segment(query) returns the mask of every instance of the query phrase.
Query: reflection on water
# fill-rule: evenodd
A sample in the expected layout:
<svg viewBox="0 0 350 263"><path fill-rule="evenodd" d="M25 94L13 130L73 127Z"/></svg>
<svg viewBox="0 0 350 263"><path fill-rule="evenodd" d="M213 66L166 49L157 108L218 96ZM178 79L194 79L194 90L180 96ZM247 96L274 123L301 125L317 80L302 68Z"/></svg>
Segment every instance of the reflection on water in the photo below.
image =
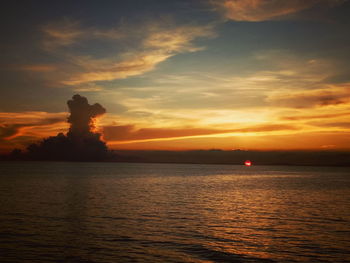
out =
<svg viewBox="0 0 350 263"><path fill-rule="evenodd" d="M38 261L43 262L273 262L345 262L350 259L350 174L348 168L279 167L257 166L253 167L218 165L136 164L104 163L0 163L0 218L1 222L0 237L0 262Z"/></svg>

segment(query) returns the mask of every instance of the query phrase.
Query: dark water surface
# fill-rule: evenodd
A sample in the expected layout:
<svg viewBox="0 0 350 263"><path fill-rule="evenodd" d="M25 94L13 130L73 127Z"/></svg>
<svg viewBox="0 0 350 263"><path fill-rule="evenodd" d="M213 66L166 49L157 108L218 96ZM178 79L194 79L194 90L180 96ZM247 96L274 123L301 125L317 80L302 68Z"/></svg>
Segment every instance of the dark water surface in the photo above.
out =
<svg viewBox="0 0 350 263"><path fill-rule="evenodd" d="M266 262L350 262L350 168L263 166L250 167L223 165L139 164L107 163L80 163L0 162L0 262Z"/></svg>

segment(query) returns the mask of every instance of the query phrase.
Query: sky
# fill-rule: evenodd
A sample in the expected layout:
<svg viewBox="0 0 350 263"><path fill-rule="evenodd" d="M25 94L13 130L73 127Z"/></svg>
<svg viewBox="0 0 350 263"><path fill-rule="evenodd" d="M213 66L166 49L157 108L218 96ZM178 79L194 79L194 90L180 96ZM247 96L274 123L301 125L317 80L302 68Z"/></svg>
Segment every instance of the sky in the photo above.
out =
<svg viewBox="0 0 350 263"><path fill-rule="evenodd" d="M99 103L108 111L96 121L96 128L111 149L147 149L176 150L204 149L289 150L350 150L350 9L350 0L173 0L53 1L38 0L22 1L5 1L1 9L0 41L0 153L15 148L25 148L28 144L68 130L66 102L76 93L89 99L89 103Z"/></svg>

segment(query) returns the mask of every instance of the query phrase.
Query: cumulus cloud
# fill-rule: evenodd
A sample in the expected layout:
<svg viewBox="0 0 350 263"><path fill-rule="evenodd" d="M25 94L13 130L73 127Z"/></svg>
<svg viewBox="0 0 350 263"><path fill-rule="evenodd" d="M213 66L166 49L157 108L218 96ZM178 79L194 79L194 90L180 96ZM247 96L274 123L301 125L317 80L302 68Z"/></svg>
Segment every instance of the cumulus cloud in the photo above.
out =
<svg viewBox="0 0 350 263"><path fill-rule="evenodd" d="M218 6L222 9L227 19L238 21L244 21L255 22L262 21L271 20L282 17L288 15L293 14L320 4L324 4L331 5L340 4L344 2L344 0L290 0L286 1L276 0L214 0L213 3Z"/></svg>
<svg viewBox="0 0 350 263"><path fill-rule="evenodd" d="M74 95L67 103L71 114L68 118L68 122L70 125L69 131L67 135L70 136L83 137L87 136L92 135L95 128L94 123L94 119L99 116L103 115L107 111L101 105L97 103L90 105L85 97L78 95Z"/></svg>
<svg viewBox="0 0 350 263"><path fill-rule="evenodd" d="M27 149L28 153L27 155L29 159L40 160L54 160L77 161L96 161L105 160L108 156L108 150L106 144L100 139L101 135L95 131L95 127L94 122L96 118L104 114L107 111L98 103L91 105L89 104L86 98L79 95L75 95L67 103L69 108L70 114L67 121L70 125L69 131L65 136L62 132L55 136L44 139L40 142L29 145Z"/></svg>

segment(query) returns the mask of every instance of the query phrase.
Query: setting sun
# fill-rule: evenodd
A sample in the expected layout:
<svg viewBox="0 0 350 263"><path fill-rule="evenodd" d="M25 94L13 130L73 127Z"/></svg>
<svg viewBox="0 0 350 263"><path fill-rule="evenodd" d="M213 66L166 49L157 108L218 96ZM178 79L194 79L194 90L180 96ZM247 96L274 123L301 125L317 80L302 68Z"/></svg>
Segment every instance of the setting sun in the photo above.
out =
<svg viewBox="0 0 350 263"><path fill-rule="evenodd" d="M249 160L246 160L244 164L246 165L244 166L251 166L252 164L253 163Z"/></svg>

